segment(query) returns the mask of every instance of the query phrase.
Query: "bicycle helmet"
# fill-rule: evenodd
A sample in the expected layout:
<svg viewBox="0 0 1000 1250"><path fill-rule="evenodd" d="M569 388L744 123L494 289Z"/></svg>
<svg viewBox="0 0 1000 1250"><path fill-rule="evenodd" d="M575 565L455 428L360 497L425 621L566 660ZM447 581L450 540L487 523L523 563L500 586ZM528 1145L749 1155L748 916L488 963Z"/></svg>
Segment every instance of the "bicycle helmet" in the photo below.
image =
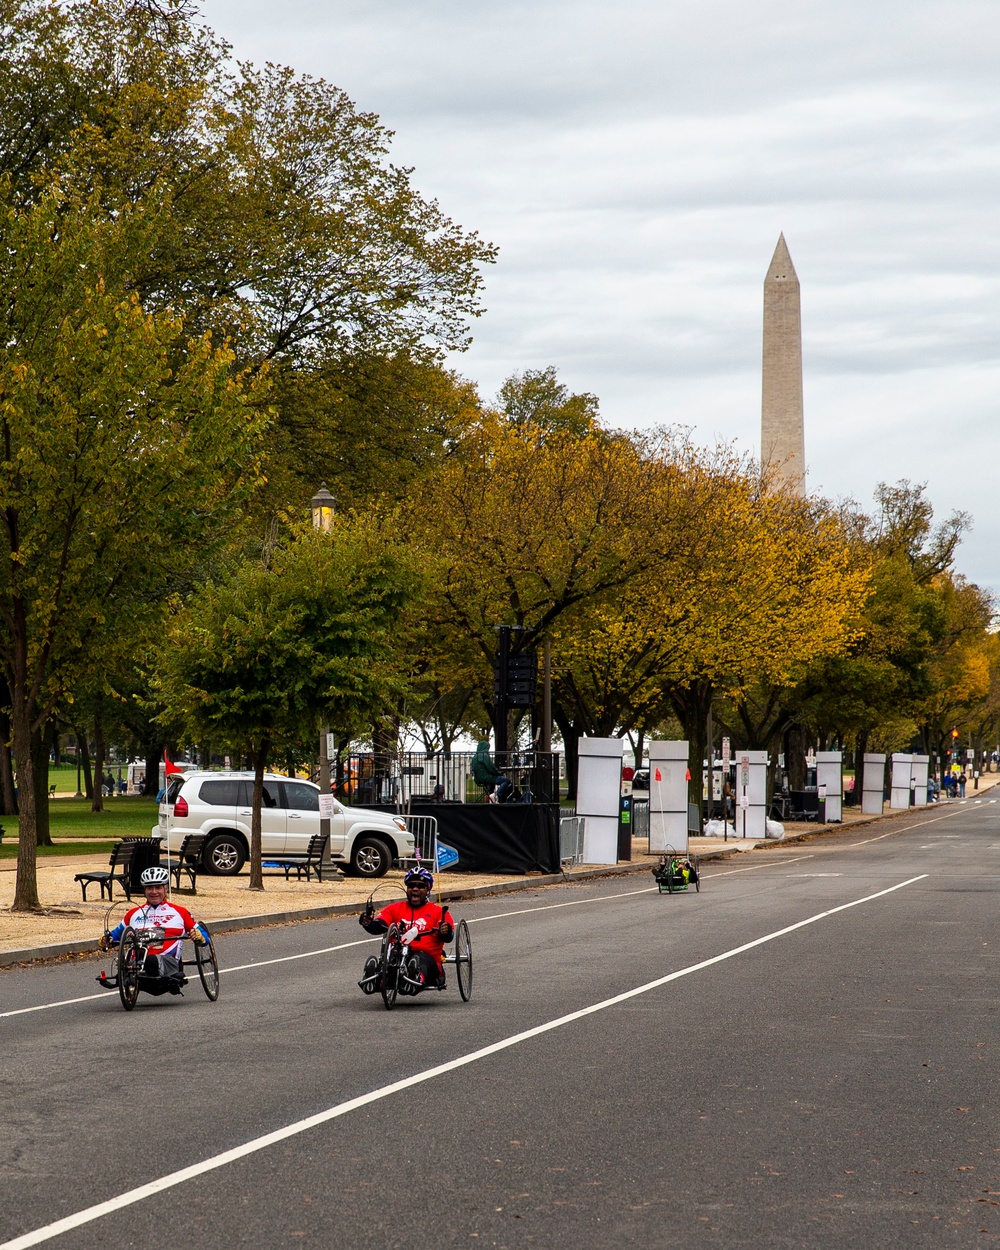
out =
<svg viewBox="0 0 1000 1250"><path fill-rule="evenodd" d="M421 866L417 866L408 870L404 877L404 886L417 885L421 885L429 889L433 888L434 880L433 875L428 869Z"/></svg>
<svg viewBox="0 0 1000 1250"><path fill-rule="evenodd" d="M167 868L160 866L151 866L142 871L140 879L143 886L152 885L167 885L169 881L169 874Z"/></svg>

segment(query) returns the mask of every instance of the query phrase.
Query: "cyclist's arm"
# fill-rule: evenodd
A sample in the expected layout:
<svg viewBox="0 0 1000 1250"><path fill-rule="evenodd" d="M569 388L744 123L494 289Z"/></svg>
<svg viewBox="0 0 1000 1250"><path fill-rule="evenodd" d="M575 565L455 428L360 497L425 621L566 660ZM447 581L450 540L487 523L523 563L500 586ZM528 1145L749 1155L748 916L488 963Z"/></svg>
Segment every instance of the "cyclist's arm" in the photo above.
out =
<svg viewBox="0 0 1000 1250"><path fill-rule="evenodd" d="M380 934L386 932L389 926L388 923L379 916L375 916L374 913L365 909L359 916L359 924L368 932L374 934Z"/></svg>

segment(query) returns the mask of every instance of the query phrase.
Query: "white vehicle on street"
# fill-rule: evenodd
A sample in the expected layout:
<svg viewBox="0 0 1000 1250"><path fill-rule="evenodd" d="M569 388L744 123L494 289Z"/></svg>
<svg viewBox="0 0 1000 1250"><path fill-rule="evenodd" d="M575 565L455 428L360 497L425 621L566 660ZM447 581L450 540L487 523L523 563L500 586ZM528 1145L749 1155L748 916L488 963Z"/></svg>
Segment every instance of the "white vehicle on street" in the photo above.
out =
<svg viewBox="0 0 1000 1250"><path fill-rule="evenodd" d="M249 857L254 773L197 771L171 777L158 809L159 819L152 833L163 838L161 854L178 853L187 834L206 834L202 855L203 870L214 875L237 875ZM334 799L329 858L349 875L371 878L383 876L393 861L414 856L414 839L400 816L365 809L345 807ZM261 818L262 856L306 856L310 838L320 833L319 788L311 782L265 773Z"/></svg>

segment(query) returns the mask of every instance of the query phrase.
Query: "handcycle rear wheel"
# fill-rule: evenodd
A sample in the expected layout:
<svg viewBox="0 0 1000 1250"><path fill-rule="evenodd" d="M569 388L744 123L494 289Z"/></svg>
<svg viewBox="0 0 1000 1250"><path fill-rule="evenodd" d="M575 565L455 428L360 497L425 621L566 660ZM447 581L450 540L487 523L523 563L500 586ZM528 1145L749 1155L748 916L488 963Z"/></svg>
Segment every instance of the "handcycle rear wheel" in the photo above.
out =
<svg viewBox="0 0 1000 1250"><path fill-rule="evenodd" d="M200 979L205 993L209 1000L214 1002L219 998L220 980L218 963L213 941L207 930L203 930L207 939L204 943L195 943L195 958Z"/></svg>
<svg viewBox="0 0 1000 1250"><path fill-rule="evenodd" d="M119 943L118 958L118 990L123 1008L127 1011L131 1011L136 1003L139 991L139 980L145 957L145 952L138 942L135 931L130 927L125 927Z"/></svg>
<svg viewBox="0 0 1000 1250"><path fill-rule="evenodd" d="M396 924L392 924L383 937L379 960L381 993L386 1010L392 1010L397 997L403 950L400 929Z"/></svg>
<svg viewBox="0 0 1000 1250"><path fill-rule="evenodd" d="M473 981L473 969L471 940L467 923L464 919L460 919L456 932L455 964L459 990L462 1000L467 1002L471 997Z"/></svg>

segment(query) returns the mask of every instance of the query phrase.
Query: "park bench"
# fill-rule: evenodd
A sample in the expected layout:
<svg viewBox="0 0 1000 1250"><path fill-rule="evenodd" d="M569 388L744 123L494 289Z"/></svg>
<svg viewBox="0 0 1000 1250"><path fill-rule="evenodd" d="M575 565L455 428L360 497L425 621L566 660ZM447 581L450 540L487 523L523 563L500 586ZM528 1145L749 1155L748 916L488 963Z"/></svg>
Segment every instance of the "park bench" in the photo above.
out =
<svg viewBox="0 0 1000 1250"><path fill-rule="evenodd" d="M168 856L169 873L175 881L177 890L181 890L181 875L186 874L190 881L191 892L196 892L196 875L201 866L203 848L207 835L198 833L185 835L176 857Z"/></svg>
<svg viewBox="0 0 1000 1250"><path fill-rule="evenodd" d="M113 848L109 861L109 869L75 874L74 881L80 882L84 902L87 898L87 890L90 884L95 882L99 885L102 899L106 896L109 902L113 897L113 885L116 880L121 884L127 899L131 901L131 861L136 846L135 842L119 841Z"/></svg>
<svg viewBox="0 0 1000 1250"><path fill-rule="evenodd" d="M314 872L318 881L323 881L323 858L329 839L327 834L318 834L310 837L305 857L266 856L265 866L284 868L286 880L290 879L290 874L293 869L296 871L297 879L301 879L304 871L307 882ZM326 869L336 871L335 866L327 862Z"/></svg>

